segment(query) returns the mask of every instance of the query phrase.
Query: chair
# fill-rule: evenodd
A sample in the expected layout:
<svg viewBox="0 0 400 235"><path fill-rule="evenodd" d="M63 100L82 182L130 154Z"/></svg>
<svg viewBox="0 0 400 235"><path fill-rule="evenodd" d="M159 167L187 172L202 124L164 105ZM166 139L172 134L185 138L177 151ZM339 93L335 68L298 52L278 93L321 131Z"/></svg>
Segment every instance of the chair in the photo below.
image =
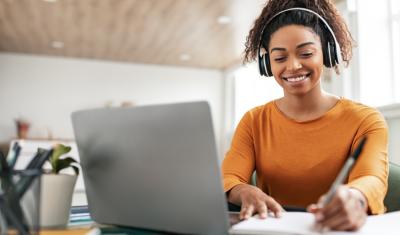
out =
<svg viewBox="0 0 400 235"><path fill-rule="evenodd" d="M395 164L393 163L389 163L388 191L386 196L384 200L384 203L387 209L387 212L390 212L400 210L400 165Z"/></svg>

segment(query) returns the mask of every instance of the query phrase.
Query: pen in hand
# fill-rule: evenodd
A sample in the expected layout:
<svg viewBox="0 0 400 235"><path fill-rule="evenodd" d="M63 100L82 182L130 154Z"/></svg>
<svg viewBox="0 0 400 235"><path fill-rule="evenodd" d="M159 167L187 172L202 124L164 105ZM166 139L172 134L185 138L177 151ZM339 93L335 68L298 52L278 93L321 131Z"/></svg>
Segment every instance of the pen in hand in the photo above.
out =
<svg viewBox="0 0 400 235"><path fill-rule="evenodd" d="M322 202L322 206L326 206L332 199L337 190L344 182L348 174L354 165L361 153L367 139L366 137L363 137L353 153L349 156L338 175L324 198L323 198Z"/></svg>

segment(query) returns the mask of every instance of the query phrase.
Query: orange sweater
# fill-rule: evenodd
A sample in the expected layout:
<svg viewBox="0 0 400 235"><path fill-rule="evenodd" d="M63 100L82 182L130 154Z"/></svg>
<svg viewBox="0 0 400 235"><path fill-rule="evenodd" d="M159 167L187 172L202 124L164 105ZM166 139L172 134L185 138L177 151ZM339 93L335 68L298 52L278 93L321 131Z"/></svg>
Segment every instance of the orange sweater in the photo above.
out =
<svg viewBox="0 0 400 235"><path fill-rule="evenodd" d="M249 183L252 173L256 169L257 179L257 186L280 203L282 205L307 207L310 203L315 203L322 194L326 193L340 170L344 162L357 145L362 136L366 135L368 139L358 160L348 177L347 185L361 191L367 198L369 209L372 214L383 213L385 209L383 202L387 189L388 166L387 151L387 127L383 117L375 109L341 98L335 106L321 117L311 121L299 122L289 118L281 112L273 101L248 111L239 123L232 141L231 148L227 153L222 165L224 190L228 191L238 184Z"/></svg>

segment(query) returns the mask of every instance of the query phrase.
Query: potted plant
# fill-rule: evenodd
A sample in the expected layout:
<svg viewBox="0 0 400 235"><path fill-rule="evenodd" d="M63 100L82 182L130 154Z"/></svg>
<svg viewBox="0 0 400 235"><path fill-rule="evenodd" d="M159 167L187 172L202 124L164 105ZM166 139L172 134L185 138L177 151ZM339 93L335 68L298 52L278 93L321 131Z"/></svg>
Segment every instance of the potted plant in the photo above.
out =
<svg viewBox="0 0 400 235"><path fill-rule="evenodd" d="M71 151L71 147L59 144L53 148L53 152L48 160L50 164L50 168L45 171L41 178L41 190L40 223L41 227L50 228L54 228L65 227L68 223L73 193L76 181L79 174L78 162L71 157L64 155ZM64 170L70 168L71 174L66 174Z"/></svg>
<svg viewBox="0 0 400 235"><path fill-rule="evenodd" d="M22 118L17 118L19 119L15 119L15 123L17 128L17 137L20 139L26 139L28 135L28 133L30 126L30 122Z"/></svg>

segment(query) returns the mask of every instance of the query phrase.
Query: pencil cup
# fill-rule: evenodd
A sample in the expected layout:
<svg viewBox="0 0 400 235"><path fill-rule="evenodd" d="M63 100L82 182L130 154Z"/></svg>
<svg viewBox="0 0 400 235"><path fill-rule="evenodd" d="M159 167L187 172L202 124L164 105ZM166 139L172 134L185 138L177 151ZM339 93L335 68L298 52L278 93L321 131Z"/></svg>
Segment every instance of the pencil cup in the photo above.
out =
<svg viewBox="0 0 400 235"><path fill-rule="evenodd" d="M4 172L0 172L1 179L0 202L0 235L7 234L39 234L40 222L39 220L40 216L40 180L41 172L38 170L21 170L23 171Z"/></svg>

